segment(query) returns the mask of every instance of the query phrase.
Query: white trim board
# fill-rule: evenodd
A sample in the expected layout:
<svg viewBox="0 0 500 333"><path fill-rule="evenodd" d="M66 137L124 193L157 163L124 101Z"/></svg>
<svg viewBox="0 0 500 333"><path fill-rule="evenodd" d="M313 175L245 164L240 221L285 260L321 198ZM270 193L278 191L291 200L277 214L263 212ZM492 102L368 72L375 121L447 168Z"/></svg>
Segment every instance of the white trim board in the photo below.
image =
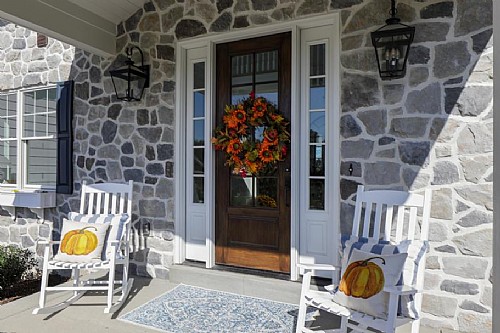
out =
<svg viewBox="0 0 500 333"><path fill-rule="evenodd" d="M336 154L332 167L328 172L334 189L332 195L325 199L325 205L334 216L330 218L335 221L339 220L339 208L340 199L339 186L340 156L338 144L338 122L340 110L340 58L339 54L340 42L340 16L337 12L332 14L324 15L299 20L273 24L271 30L269 26L264 26L229 32L221 34L212 34L201 37L184 40L177 43L176 58L176 112L175 119L176 130L175 153L176 160L175 169L175 226L174 263L179 264L185 262L186 212L186 154L186 141L185 137L186 121L186 50L195 48L206 47L206 69L207 109L206 122L212 126L205 134L207 145L210 145L210 138L215 121L214 113L209 110L215 110L213 93L215 89L215 78L213 74L215 67L215 44L287 32L292 32L291 90L292 94L291 101L292 142L291 147L292 160L291 181L291 247L290 251L291 267L290 278L295 281L300 277L296 266L299 262L300 212L299 203L302 199L300 193L300 159L296 156L301 156L300 140L301 134L300 111L301 102L300 97L300 33L302 29L325 26L332 26L332 43L337 49L332 55L332 88L329 92L334 94L335 98L330 102L335 114L332 118L335 123L332 132L333 144L338 145L331 150ZM207 219L206 236L207 255L206 267L211 269L215 264L215 204L213 199L215 195L214 182L215 171L214 164L214 149L207 149L205 158L206 164L205 174L207 179L205 193L206 199L206 215ZM331 235L334 240L337 235Z"/></svg>

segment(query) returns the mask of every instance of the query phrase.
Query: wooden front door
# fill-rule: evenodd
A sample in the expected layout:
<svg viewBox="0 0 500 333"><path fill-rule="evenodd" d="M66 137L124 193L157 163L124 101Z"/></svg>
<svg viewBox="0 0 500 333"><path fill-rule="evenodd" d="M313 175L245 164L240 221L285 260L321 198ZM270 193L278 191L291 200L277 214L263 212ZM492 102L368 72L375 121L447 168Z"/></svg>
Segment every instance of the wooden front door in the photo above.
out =
<svg viewBox="0 0 500 333"><path fill-rule="evenodd" d="M290 156L278 166L274 172L258 177L251 175L244 177L233 175L225 163L225 158L223 152L217 152L216 169L216 263L226 265L288 273L290 269ZM217 125L221 124L225 105L234 104L248 96L252 90L257 97L263 96L276 105L280 113L290 120L291 44L291 33L285 33L271 36L251 39L218 45L216 51L216 82L217 86L216 113Z"/></svg>

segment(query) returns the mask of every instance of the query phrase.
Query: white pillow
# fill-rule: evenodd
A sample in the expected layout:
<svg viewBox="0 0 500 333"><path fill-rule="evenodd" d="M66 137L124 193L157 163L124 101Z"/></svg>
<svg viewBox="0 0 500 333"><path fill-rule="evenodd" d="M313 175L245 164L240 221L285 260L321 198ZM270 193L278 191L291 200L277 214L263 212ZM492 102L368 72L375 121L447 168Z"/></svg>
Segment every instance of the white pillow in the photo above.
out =
<svg viewBox="0 0 500 333"><path fill-rule="evenodd" d="M389 297L388 293L382 291L383 287L388 286L395 286L400 279L405 261L407 257L407 253L393 254L379 254L361 251L357 249L353 249L350 257L346 264L342 266L342 278L338 289L334 292L333 301L350 309L356 310L375 317L386 319L388 314L388 307Z"/></svg>
<svg viewBox="0 0 500 333"><path fill-rule="evenodd" d="M54 256L54 260L81 263L85 263L95 261L100 261L106 235L109 224L91 224L73 221L64 219L61 235L61 241L58 253Z"/></svg>
<svg viewBox="0 0 500 333"><path fill-rule="evenodd" d="M109 224L110 228L106 237L105 241L103 254L102 259L105 260L109 260L112 255L112 248L108 246L108 242L117 240L118 242L122 235L124 226L127 221L129 217L128 214L82 214L74 212L69 212L68 218L71 220L88 223L103 224Z"/></svg>

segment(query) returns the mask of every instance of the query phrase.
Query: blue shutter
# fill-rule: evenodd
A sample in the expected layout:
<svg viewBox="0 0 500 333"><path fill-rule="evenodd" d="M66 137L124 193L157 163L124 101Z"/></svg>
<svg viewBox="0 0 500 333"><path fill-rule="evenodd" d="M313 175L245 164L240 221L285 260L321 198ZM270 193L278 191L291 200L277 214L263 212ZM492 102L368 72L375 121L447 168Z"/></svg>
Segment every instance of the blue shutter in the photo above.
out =
<svg viewBox="0 0 500 333"><path fill-rule="evenodd" d="M56 192L64 194L72 194L73 190L73 140L72 129L73 107L73 89L74 85L73 81L66 81L57 84L57 161L56 184Z"/></svg>

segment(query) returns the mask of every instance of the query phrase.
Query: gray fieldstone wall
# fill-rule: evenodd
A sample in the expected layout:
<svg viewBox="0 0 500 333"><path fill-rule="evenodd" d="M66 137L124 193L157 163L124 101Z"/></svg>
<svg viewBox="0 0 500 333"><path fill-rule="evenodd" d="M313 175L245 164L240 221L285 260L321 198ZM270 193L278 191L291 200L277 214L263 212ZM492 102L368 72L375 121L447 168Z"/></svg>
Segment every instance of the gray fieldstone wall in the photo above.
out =
<svg viewBox="0 0 500 333"><path fill-rule="evenodd" d="M433 191L430 234L431 248L428 254L423 312L423 325L466 332L491 332L492 264L492 171L493 167L492 116L492 0L402 0L397 3L402 22L416 26L416 36L410 55L407 76L399 80L382 81L378 75L369 33L382 25L388 16L390 1L372 0L253 0L195 1L153 0L117 27L117 59L105 59L76 49L69 77L75 80L75 195L58 197L58 212L61 217L79 206L78 194L81 181L135 181L134 222L137 234L147 227L150 235L136 238L140 249L133 254L133 272L166 279L173 258L174 212L174 147L175 65L176 41L186 38L264 25L339 11L342 19L341 46L341 164L342 232L350 232L356 186L361 183L370 188L387 188L419 191L430 187ZM125 46L138 45L145 53L147 63L152 65L151 85L141 102L123 103L115 100L108 70L122 62ZM351 162L354 168L351 176L348 170ZM58 237L56 224L53 237Z"/></svg>
<svg viewBox="0 0 500 333"><path fill-rule="evenodd" d="M52 38L48 39L47 47L37 48L37 33L0 19L0 92L30 87L39 87L67 80L71 75L71 70L75 52L75 48ZM58 228L59 214L56 208L45 210L45 221L39 220L37 214L27 208L2 207L0 202L0 245L14 244L31 250L43 256L43 249L36 246L36 241L50 239L54 230Z"/></svg>

